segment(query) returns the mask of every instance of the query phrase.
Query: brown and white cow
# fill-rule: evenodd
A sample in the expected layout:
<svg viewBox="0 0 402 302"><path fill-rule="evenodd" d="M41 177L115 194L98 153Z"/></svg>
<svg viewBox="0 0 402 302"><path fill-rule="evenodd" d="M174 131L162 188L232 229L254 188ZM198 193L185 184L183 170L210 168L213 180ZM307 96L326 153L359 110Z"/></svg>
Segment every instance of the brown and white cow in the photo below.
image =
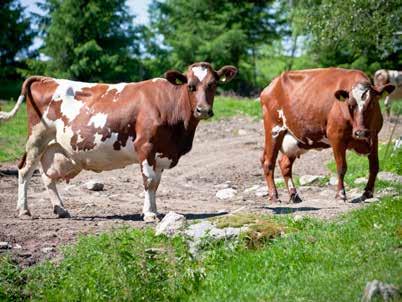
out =
<svg viewBox="0 0 402 302"><path fill-rule="evenodd" d="M382 86L387 84L391 84L395 86L395 90L390 94L385 97L384 103L386 112L388 117L390 116L391 100L402 99L402 71L381 69L375 72L374 77L374 84L377 86Z"/></svg>
<svg viewBox="0 0 402 302"><path fill-rule="evenodd" d="M43 171L42 177L50 196L54 211L59 217L69 217L56 188L56 183L59 179L68 181L82 170L89 170L97 172L122 168L133 163L140 163L145 191L145 198L143 210L144 220L149 221L155 220L157 216L155 196L161 177L162 171L174 167L178 162L180 157L191 150L196 128L200 120L211 117L214 98L218 82L228 82L237 74L237 68L228 65L215 72L209 63L202 62L190 65L185 75L175 70L166 72L165 77L134 83L107 84L87 83L36 76L28 78L24 83L16 105L10 113L0 112L0 121L9 119L15 115L24 99L27 98L27 107L29 134L26 146L26 151L19 165L19 183L17 208L20 216L26 215L30 216L27 203L27 193L28 183L36 166L40 163Z"/></svg>
<svg viewBox="0 0 402 302"><path fill-rule="evenodd" d="M378 134L382 126L382 117L378 101L381 95L386 92L390 93L395 88L391 84L380 87L372 86L368 77L362 71L334 68L284 72L262 91L260 98L263 114L265 133L265 147L261 161L269 190L269 199L273 202L279 201L274 179L274 171L277 155L280 150L282 154L279 164L290 196L290 202L301 202L292 179L292 166L296 158L311 149L319 149L332 147L337 167L338 179L337 197L346 200L343 178L347 170L346 157L346 150L351 149L362 155L368 155L370 175L362 198L372 197L375 179L379 169L378 154Z"/></svg>

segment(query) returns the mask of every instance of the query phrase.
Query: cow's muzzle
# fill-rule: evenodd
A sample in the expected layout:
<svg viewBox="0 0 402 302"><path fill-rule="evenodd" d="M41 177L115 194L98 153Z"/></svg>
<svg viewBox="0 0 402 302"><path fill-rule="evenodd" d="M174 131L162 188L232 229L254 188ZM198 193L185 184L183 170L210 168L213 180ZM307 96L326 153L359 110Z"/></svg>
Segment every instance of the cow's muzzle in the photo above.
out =
<svg viewBox="0 0 402 302"><path fill-rule="evenodd" d="M365 140L369 139L370 135L370 131L366 129L362 129L364 130L357 130L353 132L353 135L356 139Z"/></svg>
<svg viewBox="0 0 402 302"><path fill-rule="evenodd" d="M207 119L213 116L214 114L212 108L208 107L197 106L194 112L194 116L198 119Z"/></svg>

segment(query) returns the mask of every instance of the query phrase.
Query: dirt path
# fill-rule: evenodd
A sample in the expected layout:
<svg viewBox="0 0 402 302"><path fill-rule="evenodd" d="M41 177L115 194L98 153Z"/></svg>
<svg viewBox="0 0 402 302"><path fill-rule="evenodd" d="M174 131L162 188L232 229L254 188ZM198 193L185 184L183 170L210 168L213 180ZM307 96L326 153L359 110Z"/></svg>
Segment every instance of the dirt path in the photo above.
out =
<svg viewBox="0 0 402 302"><path fill-rule="evenodd" d="M334 187L301 187L299 191L304 201L299 204L289 204L269 205L266 197L256 197L254 192L244 193L244 190L255 185L264 185L259 161L263 144L263 130L261 122L242 117L216 122L203 122L197 131L193 149L190 153L181 159L177 167L164 172L157 196L158 211L164 214L170 211L182 212L189 220L209 217L240 209L244 211L254 211L277 214L289 213L329 218L351 209L361 207L363 204L338 202L334 200L335 192ZM146 226L140 215L143 203L142 180L139 170L139 166L135 165L124 169L101 173L84 172L67 184L59 184L58 188L71 215L72 219L55 219L50 203L40 177L33 177L29 190L29 206L34 218L30 220L21 220L16 217L17 180L15 176L0 176L0 241L7 241L13 245L13 253L21 264L30 265L45 258L51 258L58 254L60 246L73 242L82 234L95 234L126 225L140 228ZM333 157L330 149L319 152L311 151L295 162L294 175L314 174L319 175L330 175L325 163ZM235 197L227 201L218 200L215 196L216 192L228 181L239 192ZM101 180L105 185L105 190L100 192L89 191L82 185L92 179ZM381 136L382 141L387 139L391 128L391 124L385 124ZM288 197L284 189L279 189L281 200L287 201ZM394 136L402 134L400 126ZM3 164L2 169L13 166Z"/></svg>

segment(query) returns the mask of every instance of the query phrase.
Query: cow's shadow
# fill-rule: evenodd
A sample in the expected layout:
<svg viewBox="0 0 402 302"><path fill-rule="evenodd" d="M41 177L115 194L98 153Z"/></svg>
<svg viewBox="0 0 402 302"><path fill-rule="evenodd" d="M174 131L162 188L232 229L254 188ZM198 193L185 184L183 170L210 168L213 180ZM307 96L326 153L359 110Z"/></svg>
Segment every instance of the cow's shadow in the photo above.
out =
<svg viewBox="0 0 402 302"><path fill-rule="evenodd" d="M104 215L106 216L98 215L97 215L73 217L70 219L77 220L112 220L135 221L143 221L143 215L141 214L131 214L121 215L115 214L117 215ZM229 213L227 212L221 212L217 213L187 213L183 214L186 218L188 220L206 219L207 218L225 215ZM165 213L158 215L158 218L161 219L167 214Z"/></svg>
<svg viewBox="0 0 402 302"><path fill-rule="evenodd" d="M273 211L274 214L288 214L298 212L312 211L316 211L321 210L321 208L313 207L294 207L296 208L290 207L264 207L264 209L265 209Z"/></svg>

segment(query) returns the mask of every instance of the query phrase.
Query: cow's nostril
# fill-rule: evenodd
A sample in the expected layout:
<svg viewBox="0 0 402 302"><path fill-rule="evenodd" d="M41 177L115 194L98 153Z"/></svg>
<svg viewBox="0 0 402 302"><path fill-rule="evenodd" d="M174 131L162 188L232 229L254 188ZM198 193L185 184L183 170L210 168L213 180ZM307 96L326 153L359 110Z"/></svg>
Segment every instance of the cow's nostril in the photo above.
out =
<svg viewBox="0 0 402 302"><path fill-rule="evenodd" d="M197 114L198 113L202 113L202 109L201 108L197 106L196 109Z"/></svg>

